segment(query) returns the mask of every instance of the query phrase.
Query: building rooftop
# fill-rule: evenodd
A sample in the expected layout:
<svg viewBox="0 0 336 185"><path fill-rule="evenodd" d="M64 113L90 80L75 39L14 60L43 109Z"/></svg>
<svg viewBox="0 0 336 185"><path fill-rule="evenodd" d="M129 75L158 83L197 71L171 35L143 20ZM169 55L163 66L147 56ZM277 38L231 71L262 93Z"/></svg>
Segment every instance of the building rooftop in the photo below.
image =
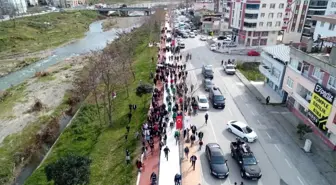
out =
<svg viewBox="0 0 336 185"><path fill-rule="evenodd" d="M284 62L289 62L290 60L290 47L283 44L279 44L281 45L270 46L264 47L263 50L273 56L273 58L279 59L280 60Z"/></svg>
<svg viewBox="0 0 336 185"><path fill-rule="evenodd" d="M316 15L312 16L312 19L315 20L323 22L327 22L332 24L336 24L336 14L333 14L329 15Z"/></svg>

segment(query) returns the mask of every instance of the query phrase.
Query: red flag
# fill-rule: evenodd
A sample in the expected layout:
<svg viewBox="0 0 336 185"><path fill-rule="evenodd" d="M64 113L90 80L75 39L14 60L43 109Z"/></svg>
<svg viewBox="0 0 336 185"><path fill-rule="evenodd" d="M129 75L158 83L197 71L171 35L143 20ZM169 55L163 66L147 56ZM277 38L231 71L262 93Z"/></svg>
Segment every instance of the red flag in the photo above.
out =
<svg viewBox="0 0 336 185"><path fill-rule="evenodd" d="M177 116L176 119L176 129L180 129L180 131L183 127L183 116L179 115L181 116Z"/></svg>

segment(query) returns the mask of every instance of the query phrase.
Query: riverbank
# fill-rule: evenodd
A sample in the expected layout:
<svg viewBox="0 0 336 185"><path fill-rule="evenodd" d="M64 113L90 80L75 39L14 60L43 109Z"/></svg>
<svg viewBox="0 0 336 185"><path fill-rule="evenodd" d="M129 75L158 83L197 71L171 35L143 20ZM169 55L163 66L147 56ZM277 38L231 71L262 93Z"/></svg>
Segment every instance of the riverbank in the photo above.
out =
<svg viewBox="0 0 336 185"><path fill-rule="evenodd" d="M152 31L148 30L156 27L152 25L148 26L140 28L131 33L132 37L132 49L135 53L130 55L135 60L132 64L132 70L134 73L134 80L130 80L127 89L123 88L118 91L116 97L113 101L113 125L101 124L94 102L93 97L89 97L80 110L77 116L73 120L71 126L67 127L43 163L32 175L26 182L27 185L41 185L48 184L45 172L45 167L70 153L75 155L89 157L92 161L89 174L90 184L97 185L95 184L107 185L111 184L116 185L130 185L135 183L136 179L136 170L134 162L129 165L125 165L125 149L130 150L132 162L140 155L138 146L139 140L134 137L135 132L140 128L141 124L145 121L148 110L148 103L144 103L144 100L149 98L151 94L145 95L140 98L136 95L135 90L140 81L144 83L152 83L150 77L150 71L155 69L155 65L151 64L151 58L157 56L157 48L153 47L149 48L148 43L158 39L159 30ZM137 110L133 112L132 117L130 133L127 141L125 141L124 136L126 132L127 114L129 110L128 104L137 104ZM126 40L131 38L127 36Z"/></svg>
<svg viewBox="0 0 336 185"><path fill-rule="evenodd" d="M129 27L129 25L142 24L144 20L144 17L110 17L106 19L102 22L103 31L107 31L113 28L119 28L123 29Z"/></svg>
<svg viewBox="0 0 336 185"><path fill-rule="evenodd" d="M83 67L87 64L90 54L84 54L79 56L68 58L40 73L36 73L34 77L17 86L8 89L0 94L0 105L1 109L0 116L0 161L1 165L0 172L0 184L6 184L11 182L15 176L19 173L21 168L31 159L28 159L35 156L30 154L41 152L36 147L36 142L41 142L36 140L38 133L49 132L49 130L43 130L54 123L56 118L56 124L61 116L71 108L73 103L70 98L70 93L73 88L73 83L81 73ZM132 17L130 17L131 21L124 21L121 27L131 27L134 22ZM47 137L55 137L53 135ZM32 110L37 108L39 110ZM54 140L55 138L49 139Z"/></svg>

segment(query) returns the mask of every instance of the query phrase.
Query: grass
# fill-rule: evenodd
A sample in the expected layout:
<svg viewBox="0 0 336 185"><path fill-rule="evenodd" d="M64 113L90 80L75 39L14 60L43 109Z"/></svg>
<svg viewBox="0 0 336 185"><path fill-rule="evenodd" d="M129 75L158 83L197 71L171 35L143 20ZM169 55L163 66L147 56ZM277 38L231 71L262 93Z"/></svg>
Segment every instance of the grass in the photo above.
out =
<svg viewBox="0 0 336 185"><path fill-rule="evenodd" d="M6 90L7 91L5 92L9 94L1 101L0 102L1 111L0 112L0 118L7 118L12 116L10 113L15 105L20 100L25 96L25 92L27 85L26 83L21 83L21 84L10 88Z"/></svg>
<svg viewBox="0 0 336 185"><path fill-rule="evenodd" d="M52 81L56 79L56 77L51 74L48 74L50 75L38 77L38 81L41 82L45 82Z"/></svg>
<svg viewBox="0 0 336 185"><path fill-rule="evenodd" d="M261 74L259 70L259 64L261 63L255 62L248 62L244 63L238 63L237 65L237 69L250 81L264 81L265 76Z"/></svg>
<svg viewBox="0 0 336 185"><path fill-rule="evenodd" d="M24 153L24 151L27 147L32 145L36 142L35 137L36 133L40 130L42 126L48 123L55 117L59 117L65 109L66 110L69 106L65 103L68 98L68 94L66 94L63 99L63 103L54 110L52 114L48 115L40 116L37 120L33 122L28 124L22 131L18 133L12 134L6 137L2 143L0 149L0 162L1 166L0 171L0 184L4 184L8 183L13 179L15 175L13 171L14 167L20 166L20 162L21 158L17 159L17 157Z"/></svg>
<svg viewBox="0 0 336 185"><path fill-rule="evenodd" d="M98 12L86 10L84 11L56 12L42 15L40 16L34 16L16 19L12 21L8 21L0 22L0 58L7 58L15 55L40 51L50 48L56 47L75 39L81 38L88 29L90 23L98 19Z"/></svg>
<svg viewBox="0 0 336 185"><path fill-rule="evenodd" d="M147 48L149 39L145 37L143 43L136 48L136 60L133 67L135 71L136 79L130 85L130 96L126 98L126 92L121 92L117 93L117 97L114 102L114 106L117 107L113 113L113 127L100 126L97 114L95 109L95 105L89 104L84 105L70 127L67 128L61 136L48 157L39 169L37 169L25 183L27 185L37 185L54 184L47 181L44 170L46 165L55 161L62 156L71 153L88 156L92 159L90 180L90 184L95 185L99 184L102 185L130 185L136 183L136 171L134 163L130 165L125 165L125 152L126 148L131 152L131 156L133 160L139 155L137 147L138 141L134 137L134 133L146 119L149 104L143 104L143 99L135 96L135 90L140 80L150 82L149 75L149 71L156 69L153 64L150 70L149 62L153 56L156 56L157 48ZM126 133L127 115L129 110L128 103L137 104L138 108L133 114L131 125L131 129L128 142L125 142L123 135ZM149 98L150 94L145 97Z"/></svg>

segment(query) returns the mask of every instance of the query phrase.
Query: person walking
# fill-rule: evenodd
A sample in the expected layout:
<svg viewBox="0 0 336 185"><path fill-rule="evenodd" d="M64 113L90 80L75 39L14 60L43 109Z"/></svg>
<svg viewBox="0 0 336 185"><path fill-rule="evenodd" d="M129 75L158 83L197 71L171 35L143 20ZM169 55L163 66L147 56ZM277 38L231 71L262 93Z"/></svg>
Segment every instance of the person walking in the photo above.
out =
<svg viewBox="0 0 336 185"><path fill-rule="evenodd" d="M199 142L199 151L201 151L203 145L203 141L201 139Z"/></svg>
<svg viewBox="0 0 336 185"><path fill-rule="evenodd" d="M129 133L130 129L129 123L126 127L127 133Z"/></svg>
<svg viewBox="0 0 336 185"><path fill-rule="evenodd" d="M161 152L163 145L164 147L164 142L163 144L162 140L160 140L159 147Z"/></svg>
<svg viewBox="0 0 336 185"><path fill-rule="evenodd" d="M176 145L177 145L180 137L180 133L179 130L176 130L174 134L174 137L176 141Z"/></svg>
<svg viewBox="0 0 336 185"><path fill-rule="evenodd" d="M130 158L130 153L128 149L126 149L126 164L130 164L131 159Z"/></svg>
<svg viewBox="0 0 336 185"><path fill-rule="evenodd" d="M152 155L153 155L154 149L154 141L152 140L150 140L150 143L149 143Z"/></svg>
<svg viewBox="0 0 336 185"><path fill-rule="evenodd" d="M208 119L209 115L208 117L208 112L206 112L205 117L205 123L207 126Z"/></svg>
<svg viewBox="0 0 336 185"><path fill-rule="evenodd" d="M168 154L170 151L170 150L167 145L164 149L165 156L168 162Z"/></svg>
<svg viewBox="0 0 336 185"><path fill-rule="evenodd" d="M166 145L167 141L167 135L165 134L163 138L164 142L164 145Z"/></svg>
<svg viewBox="0 0 336 185"><path fill-rule="evenodd" d="M190 161L192 164L193 170L195 170L196 160L197 162L197 157L194 155L192 155L190 159Z"/></svg>
<svg viewBox="0 0 336 185"><path fill-rule="evenodd" d="M198 134L199 140L202 141L204 134L201 130Z"/></svg>
<svg viewBox="0 0 336 185"><path fill-rule="evenodd" d="M194 142L196 139L195 135L193 133L190 137L191 143L191 148L193 146Z"/></svg>
<svg viewBox="0 0 336 185"><path fill-rule="evenodd" d="M224 62L222 59L221 64L223 67Z"/></svg>
<svg viewBox="0 0 336 185"><path fill-rule="evenodd" d="M182 179L181 175L177 173L174 178L175 185L181 185L181 177Z"/></svg>
<svg viewBox="0 0 336 185"><path fill-rule="evenodd" d="M188 157L189 153L189 148L187 146L184 148L184 152L187 159L190 157Z"/></svg>
<svg viewBox="0 0 336 185"><path fill-rule="evenodd" d="M132 114L130 111L128 114L129 124L131 122Z"/></svg>
<svg viewBox="0 0 336 185"><path fill-rule="evenodd" d="M139 159L137 159L136 162L136 166L138 170L139 174L141 172L142 164L141 160Z"/></svg>
<svg viewBox="0 0 336 185"><path fill-rule="evenodd" d="M270 96L267 96L266 101L266 105L268 105L270 101Z"/></svg>

